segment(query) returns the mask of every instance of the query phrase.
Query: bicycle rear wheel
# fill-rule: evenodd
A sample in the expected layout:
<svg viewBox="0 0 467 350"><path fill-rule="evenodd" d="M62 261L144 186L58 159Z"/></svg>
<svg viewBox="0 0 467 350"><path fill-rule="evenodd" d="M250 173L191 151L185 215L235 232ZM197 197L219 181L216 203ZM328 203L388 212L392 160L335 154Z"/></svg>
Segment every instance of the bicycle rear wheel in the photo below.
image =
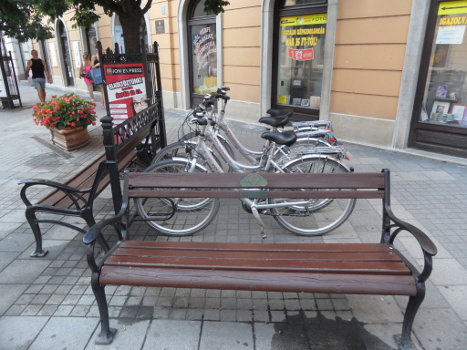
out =
<svg viewBox="0 0 467 350"><path fill-rule="evenodd" d="M206 228L212 221L215 217L219 209L220 204L219 199L205 198L173 198L170 200L162 198L137 198L135 201L135 206L138 213L145 220L147 224L160 232L169 236L184 236L191 235ZM181 159L169 159L153 164L144 171L146 172L169 173L187 172L190 166L189 160ZM194 172L206 172L206 170L200 166L196 165ZM174 214L169 219L161 220L156 219L166 216L174 210Z"/></svg>
<svg viewBox="0 0 467 350"><path fill-rule="evenodd" d="M284 228L298 235L312 236L321 235L336 229L346 221L355 207L356 199L303 198L304 201L308 201L307 205L291 205L279 208L272 208L270 212L274 215L274 219ZM297 173L343 173L350 172L350 169L345 166L341 163L329 157L317 156L306 156L299 159L293 160L285 166L286 172ZM297 201L290 199L271 199L270 203L285 203Z"/></svg>

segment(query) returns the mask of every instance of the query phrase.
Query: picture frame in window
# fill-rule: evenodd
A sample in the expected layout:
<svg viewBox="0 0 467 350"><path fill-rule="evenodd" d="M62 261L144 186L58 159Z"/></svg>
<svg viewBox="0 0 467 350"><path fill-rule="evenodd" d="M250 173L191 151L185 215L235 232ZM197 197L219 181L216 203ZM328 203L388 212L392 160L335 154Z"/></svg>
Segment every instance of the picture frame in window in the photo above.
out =
<svg viewBox="0 0 467 350"><path fill-rule="evenodd" d="M451 103L450 102L440 101L435 100L433 104L432 110L430 115L430 119L436 114L440 115L441 114L445 114L449 112Z"/></svg>
<svg viewBox="0 0 467 350"><path fill-rule="evenodd" d="M461 104L453 103L452 105L449 113L453 115L454 117L454 121L460 122L466 119L467 117L467 104Z"/></svg>
<svg viewBox="0 0 467 350"><path fill-rule="evenodd" d="M310 99L302 99L301 102L301 106L304 107L309 107L310 105Z"/></svg>
<svg viewBox="0 0 467 350"><path fill-rule="evenodd" d="M292 104L295 105L300 106L301 104L301 100L303 99L299 98L293 98L292 100Z"/></svg>

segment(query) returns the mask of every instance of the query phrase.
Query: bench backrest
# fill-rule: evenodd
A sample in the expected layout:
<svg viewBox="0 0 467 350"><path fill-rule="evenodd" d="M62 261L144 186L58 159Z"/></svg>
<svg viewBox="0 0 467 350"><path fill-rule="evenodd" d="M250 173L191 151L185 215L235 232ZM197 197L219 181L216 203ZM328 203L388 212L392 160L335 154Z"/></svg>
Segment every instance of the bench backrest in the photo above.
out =
<svg viewBox="0 0 467 350"><path fill-rule="evenodd" d="M160 197L167 198L175 197L194 198L200 197L217 198L328 198L376 198L386 200L387 181L389 181L389 170L384 170L380 173L372 173L302 174L264 173L241 174L234 173L126 173L125 185L129 198L156 198Z"/></svg>

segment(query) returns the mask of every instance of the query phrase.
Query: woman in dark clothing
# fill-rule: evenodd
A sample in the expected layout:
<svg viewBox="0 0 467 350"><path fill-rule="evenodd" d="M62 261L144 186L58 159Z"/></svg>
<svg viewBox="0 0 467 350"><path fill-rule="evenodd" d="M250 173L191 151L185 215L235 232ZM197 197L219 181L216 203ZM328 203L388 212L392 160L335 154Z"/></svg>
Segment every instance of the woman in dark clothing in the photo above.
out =
<svg viewBox="0 0 467 350"><path fill-rule="evenodd" d="M25 73L27 78L29 75L29 71L32 70L32 78L33 82L38 94L38 96L41 102L45 102L46 94L45 87L46 75L49 83L52 83L52 78L48 70L47 66L43 60L39 58L37 50L32 50L31 53L33 58L28 61L27 67Z"/></svg>

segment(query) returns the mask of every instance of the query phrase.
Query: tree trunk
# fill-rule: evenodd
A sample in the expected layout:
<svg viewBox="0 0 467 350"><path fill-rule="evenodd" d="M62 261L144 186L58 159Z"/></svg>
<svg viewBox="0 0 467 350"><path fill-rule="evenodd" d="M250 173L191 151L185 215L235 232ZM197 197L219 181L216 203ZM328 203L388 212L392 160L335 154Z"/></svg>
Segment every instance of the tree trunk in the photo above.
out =
<svg viewBox="0 0 467 350"><path fill-rule="evenodd" d="M134 11L131 13L118 14L122 28L126 53L138 53L142 51L140 39L140 22L144 15L143 11Z"/></svg>

